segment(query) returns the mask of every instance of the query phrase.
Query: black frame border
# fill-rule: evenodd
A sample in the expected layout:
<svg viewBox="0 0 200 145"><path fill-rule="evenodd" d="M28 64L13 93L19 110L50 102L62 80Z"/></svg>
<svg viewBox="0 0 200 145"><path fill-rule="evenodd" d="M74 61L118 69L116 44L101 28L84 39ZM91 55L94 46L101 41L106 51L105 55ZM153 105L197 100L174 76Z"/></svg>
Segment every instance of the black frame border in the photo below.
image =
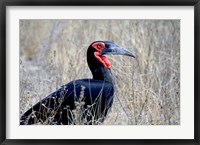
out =
<svg viewBox="0 0 200 145"><path fill-rule="evenodd" d="M122 0L124 1L116 0L99 1L95 0L55 0L57 1L51 0L0 0L0 90L1 94L0 99L0 144L5 145L26 145L30 144L47 145L55 145L53 144L59 145L63 144L76 145L82 144L91 145L95 144L100 145L119 145L123 144L128 145L137 144L141 145L146 144L162 144L169 145L167 144L174 145L200 145L200 110L199 103L200 105L199 92L199 79L200 67L198 63L200 62L200 50L199 52L200 46L200 0ZM194 83L194 117L194 139L119 139L84 139L54 139L50 140L46 139L6 139L6 7L9 6L194 6L194 46L195 44L194 52L195 50L194 59L194 73L195 71L194 78L195 82Z"/></svg>

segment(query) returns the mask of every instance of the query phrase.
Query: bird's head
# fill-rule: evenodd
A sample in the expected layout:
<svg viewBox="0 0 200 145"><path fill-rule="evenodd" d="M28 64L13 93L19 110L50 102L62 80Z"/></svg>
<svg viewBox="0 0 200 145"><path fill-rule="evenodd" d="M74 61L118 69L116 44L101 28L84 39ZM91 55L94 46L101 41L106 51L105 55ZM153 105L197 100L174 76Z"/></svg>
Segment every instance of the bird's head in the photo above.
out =
<svg viewBox="0 0 200 145"><path fill-rule="evenodd" d="M95 58L101 63L108 69L110 69L111 65L110 66L110 62L105 55L113 54L114 55L124 55L132 57L136 58L135 57L135 55L132 51L132 53L128 50L112 42L108 41L96 41L94 42L90 45L89 49L93 49L92 52Z"/></svg>

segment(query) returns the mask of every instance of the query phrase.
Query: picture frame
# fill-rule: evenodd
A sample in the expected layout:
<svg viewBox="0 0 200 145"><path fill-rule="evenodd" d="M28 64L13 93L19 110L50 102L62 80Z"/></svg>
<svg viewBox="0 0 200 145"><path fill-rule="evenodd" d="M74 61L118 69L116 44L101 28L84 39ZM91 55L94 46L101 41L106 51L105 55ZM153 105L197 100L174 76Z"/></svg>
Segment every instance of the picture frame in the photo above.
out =
<svg viewBox="0 0 200 145"><path fill-rule="evenodd" d="M1 35L0 40L1 50L0 54L1 54L1 66L0 70L1 74L1 86L0 109L0 143L6 145L13 144L17 145L18 144L62 144L73 144L71 145L80 144L103 144L107 145L116 144L142 144L169 144L173 145L178 144L200 144L200 133L199 135L200 127L199 123L200 121L200 109L199 105L200 103L198 86L199 84L199 58L200 52L199 54L200 40L200 1L198 0L149 0L151 1L145 0L126 0L122 1L116 0L101 1L83 0L84 1L78 0L63 0L65 1L60 0L56 1L50 0L40 0L36 1L26 0L2 0L0 3L1 14L0 17L0 29ZM6 8L9 6L102 6L100 7L109 6L168 6L194 6L194 18L195 22L194 31L195 36L194 37L194 52L195 50L194 58L195 64L194 69L195 75L194 73L195 78L194 87L194 139L50 139L52 140L46 139L7 139L6 136L6 102L7 88L6 77L8 72L6 70L6 62L7 64L6 53L6 21Z"/></svg>

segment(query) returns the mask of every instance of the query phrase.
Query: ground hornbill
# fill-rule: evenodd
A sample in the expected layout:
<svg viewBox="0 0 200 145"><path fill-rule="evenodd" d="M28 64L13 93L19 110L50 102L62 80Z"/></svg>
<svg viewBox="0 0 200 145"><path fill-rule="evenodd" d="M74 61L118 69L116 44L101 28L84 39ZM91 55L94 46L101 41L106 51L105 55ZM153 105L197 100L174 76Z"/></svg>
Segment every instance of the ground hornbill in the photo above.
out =
<svg viewBox="0 0 200 145"><path fill-rule="evenodd" d="M40 101L22 115L20 119L20 125L39 124L55 124L59 125L66 124L101 124L103 121L108 111L111 107L113 102L114 88L114 82L113 82L110 68L111 66L109 61L105 55L108 54L125 55L135 57L135 55L124 48L112 42L108 41L94 41L89 47L87 51L87 62L93 76L93 79L86 79L74 80L63 86L55 92L52 93L45 98Z"/></svg>

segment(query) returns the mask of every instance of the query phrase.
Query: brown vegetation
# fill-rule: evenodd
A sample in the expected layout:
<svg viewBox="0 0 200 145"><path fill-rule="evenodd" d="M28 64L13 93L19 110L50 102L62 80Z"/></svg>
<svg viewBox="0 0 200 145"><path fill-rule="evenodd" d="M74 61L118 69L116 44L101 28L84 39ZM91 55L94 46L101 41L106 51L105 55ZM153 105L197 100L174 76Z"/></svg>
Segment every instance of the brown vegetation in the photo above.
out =
<svg viewBox="0 0 200 145"><path fill-rule="evenodd" d="M137 58L135 59L124 56L108 56L111 63L111 67L116 83L116 90L114 102L112 108L104 122L105 125L175 125L180 124L180 20L20 20L20 110L20 115L41 99L57 89L62 85L67 83L72 80L91 77L90 71L87 65L86 56L87 47L94 41L99 40L107 40L112 41L136 53Z"/></svg>

